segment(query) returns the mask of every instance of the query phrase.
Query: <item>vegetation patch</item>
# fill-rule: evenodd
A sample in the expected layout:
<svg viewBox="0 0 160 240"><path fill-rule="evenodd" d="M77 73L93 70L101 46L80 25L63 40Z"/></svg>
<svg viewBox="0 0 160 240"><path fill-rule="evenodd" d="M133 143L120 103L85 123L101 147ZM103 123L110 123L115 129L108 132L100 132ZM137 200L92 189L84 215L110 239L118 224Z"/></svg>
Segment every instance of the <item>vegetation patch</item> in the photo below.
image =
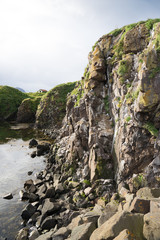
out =
<svg viewBox="0 0 160 240"><path fill-rule="evenodd" d="M143 127L148 130L151 134L152 135L156 137L158 136L158 128L157 130L153 123L149 122L148 122L144 124Z"/></svg>
<svg viewBox="0 0 160 240"><path fill-rule="evenodd" d="M160 72L160 67L157 67L153 69L152 70L149 76L150 79L154 78L156 75L156 74Z"/></svg>
<svg viewBox="0 0 160 240"><path fill-rule="evenodd" d="M16 114L17 110L21 103L25 98L28 98L28 96L27 94L22 92L17 89L7 86L0 86L0 119L4 119L6 120L11 117L12 117L12 115Z"/></svg>
<svg viewBox="0 0 160 240"><path fill-rule="evenodd" d="M158 18L154 19L148 19L145 23L145 25L148 30L151 30L152 29L154 24L158 22L160 22L160 19Z"/></svg>

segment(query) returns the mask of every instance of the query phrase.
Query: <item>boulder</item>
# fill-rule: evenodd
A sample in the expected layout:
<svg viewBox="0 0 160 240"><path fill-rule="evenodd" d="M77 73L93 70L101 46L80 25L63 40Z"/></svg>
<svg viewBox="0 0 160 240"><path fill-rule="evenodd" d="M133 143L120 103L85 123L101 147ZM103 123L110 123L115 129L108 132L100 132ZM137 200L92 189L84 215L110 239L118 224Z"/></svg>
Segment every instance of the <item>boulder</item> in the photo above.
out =
<svg viewBox="0 0 160 240"><path fill-rule="evenodd" d="M149 199L154 198L159 198L160 196L160 190L159 188L155 188L143 187L145 188L140 188L137 192L136 194L138 196L136 197Z"/></svg>
<svg viewBox="0 0 160 240"><path fill-rule="evenodd" d="M18 240L28 240L29 230L28 228L24 228L20 230L17 235L15 239Z"/></svg>
<svg viewBox="0 0 160 240"><path fill-rule="evenodd" d="M51 188L48 188L45 194L45 198L53 198L55 195L55 188L53 187L49 187Z"/></svg>
<svg viewBox="0 0 160 240"><path fill-rule="evenodd" d="M30 217L35 213L36 209L36 207L31 204L28 204L23 210L21 215L24 221L25 220L29 220Z"/></svg>
<svg viewBox="0 0 160 240"><path fill-rule="evenodd" d="M127 229L126 229L122 231L118 236L113 239L115 240L132 240L136 239L134 234L132 233Z"/></svg>
<svg viewBox="0 0 160 240"><path fill-rule="evenodd" d="M42 144L38 144L37 147L37 156L40 156L45 154L49 152L50 148L50 144L48 143L44 143Z"/></svg>
<svg viewBox="0 0 160 240"><path fill-rule="evenodd" d="M90 238L90 240L103 240L103 239L107 240L112 239L118 236L119 233L125 229L127 229L134 234L137 239L140 240L144 239L143 236L143 214L136 213L134 214L129 212L121 211L123 212L119 212L114 215L107 221L98 228L93 232Z"/></svg>
<svg viewBox="0 0 160 240"><path fill-rule="evenodd" d="M38 144L37 140L35 139L31 139L29 143L29 148L32 148L37 146Z"/></svg>
<svg viewBox="0 0 160 240"><path fill-rule="evenodd" d="M40 235L36 227L31 227L29 230L29 240L33 240L37 239Z"/></svg>
<svg viewBox="0 0 160 240"><path fill-rule="evenodd" d="M160 213L160 199L152 199L150 202L150 212L153 213Z"/></svg>
<svg viewBox="0 0 160 240"><path fill-rule="evenodd" d="M56 219L54 217L50 216L48 218L47 216L41 224L41 229L44 230L49 230L53 228L54 228L57 223Z"/></svg>
<svg viewBox="0 0 160 240"><path fill-rule="evenodd" d="M71 230L67 229L69 228L63 227L59 229L52 235L52 240L58 240L62 239L63 240L67 238L71 232Z"/></svg>
<svg viewBox="0 0 160 240"><path fill-rule="evenodd" d="M90 236L94 230L95 230L96 226L94 223L90 222L91 223L86 223L79 226L75 227L72 231L70 239L73 240L89 240L90 238Z"/></svg>
<svg viewBox="0 0 160 240"><path fill-rule="evenodd" d="M160 238L160 214L158 213L146 213L148 214L144 215L144 224L143 233L145 238L151 240L159 240Z"/></svg>
<svg viewBox="0 0 160 240"><path fill-rule="evenodd" d="M134 213L140 213L145 214L149 212L150 210L150 200L142 199L135 197L137 198L134 198L133 202L132 202L129 210Z"/></svg>
<svg viewBox="0 0 160 240"><path fill-rule="evenodd" d="M5 199L9 200L13 198L13 197L12 193L10 193L6 194L4 197L3 195L3 199Z"/></svg>

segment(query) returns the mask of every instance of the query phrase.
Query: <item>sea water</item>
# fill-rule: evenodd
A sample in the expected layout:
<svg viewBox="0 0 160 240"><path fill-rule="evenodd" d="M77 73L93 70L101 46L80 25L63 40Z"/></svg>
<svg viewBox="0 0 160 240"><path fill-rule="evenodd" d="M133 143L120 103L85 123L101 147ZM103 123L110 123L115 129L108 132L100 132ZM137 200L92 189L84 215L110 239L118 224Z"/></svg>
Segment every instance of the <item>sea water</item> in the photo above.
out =
<svg viewBox="0 0 160 240"><path fill-rule="evenodd" d="M26 128L22 129L19 129L18 125L14 126L3 126L1 124L0 129L0 240L7 238L7 240L14 240L17 232L21 227L22 220L20 215L22 210L27 203L20 201L19 196L19 192L23 187L25 181L30 178L34 179L37 173L45 167L44 157L39 157L31 158L30 155L34 149L29 149L28 145L29 143L29 139L31 136L32 129L28 129L28 133ZM13 199L9 200L3 199L3 196L9 193L13 193ZM29 170L33 172L31 176L28 175ZM27 132L30 136L27 137ZM10 127L10 130L6 129Z"/></svg>

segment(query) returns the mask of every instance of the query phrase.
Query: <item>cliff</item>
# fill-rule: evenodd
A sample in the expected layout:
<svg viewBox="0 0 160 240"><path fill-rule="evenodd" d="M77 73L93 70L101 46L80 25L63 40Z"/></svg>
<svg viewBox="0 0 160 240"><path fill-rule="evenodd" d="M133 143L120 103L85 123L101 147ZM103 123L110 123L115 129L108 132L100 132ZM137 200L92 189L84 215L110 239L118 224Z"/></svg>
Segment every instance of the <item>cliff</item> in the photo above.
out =
<svg viewBox="0 0 160 240"><path fill-rule="evenodd" d="M29 180L24 184L25 190L22 194L22 199L28 199L29 203L22 212L22 219L36 226L32 229L28 227L19 230L16 240L27 239L68 239L72 240L133 239L141 240L148 239L158 240L160 235L160 212L159 208L160 186L160 136L159 132L160 122L160 19L150 20L129 25L103 36L96 42L88 56L89 61L82 78L65 97L61 89L54 89L43 98L39 106L36 123L42 129L49 129L48 133L55 138L55 142L50 148L46 169L40 172L35 181ZM63 105L66 109L61 116L61 105L60 103L63 98ZM55 134L55 128L59 129Z"/></svg>
<svg viewBox="0 0 160 240"><path fill-rule="evenodd" d="M96 42L88 56L89 62L85 70L84 76L68 97L66 109L66 114L60 134L57 140L56 148L53 152L57 160L63 162L63 169L67 168L74 165L78 167L74 174L79 180L86 177L92 181L99 178L115 178L116 182L127 181L135 174L143 173L147 173L146 177L154 175L152 180L147 179L148 184L155 184L159 185L158 169L155 174L151 170L152 163L158 155L157 147L159 143L158 136L158 132L160 125L160 109L159 105L160 101L160 65L159 61L160 55L159 47L160 33L160 20L156 19L129 25L103 36Z"/></svg>

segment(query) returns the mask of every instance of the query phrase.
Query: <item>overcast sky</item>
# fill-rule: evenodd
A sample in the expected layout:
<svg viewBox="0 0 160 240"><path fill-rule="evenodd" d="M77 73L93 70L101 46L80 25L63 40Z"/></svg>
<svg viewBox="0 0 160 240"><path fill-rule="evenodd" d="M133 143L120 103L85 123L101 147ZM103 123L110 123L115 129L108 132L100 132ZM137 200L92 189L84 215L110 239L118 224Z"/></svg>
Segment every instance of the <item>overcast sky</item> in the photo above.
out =
<svg viewBox="0 0 160 240"><path fill-rule="evenodd" d="M80 80L88 61L88 54L95 42L103 35L115 29L128 24L151 18L160 18L160 0L0 0L0 85L6 85L23 88L26 92L35 91L41 88L48 90L61 83Z"/></svg>

